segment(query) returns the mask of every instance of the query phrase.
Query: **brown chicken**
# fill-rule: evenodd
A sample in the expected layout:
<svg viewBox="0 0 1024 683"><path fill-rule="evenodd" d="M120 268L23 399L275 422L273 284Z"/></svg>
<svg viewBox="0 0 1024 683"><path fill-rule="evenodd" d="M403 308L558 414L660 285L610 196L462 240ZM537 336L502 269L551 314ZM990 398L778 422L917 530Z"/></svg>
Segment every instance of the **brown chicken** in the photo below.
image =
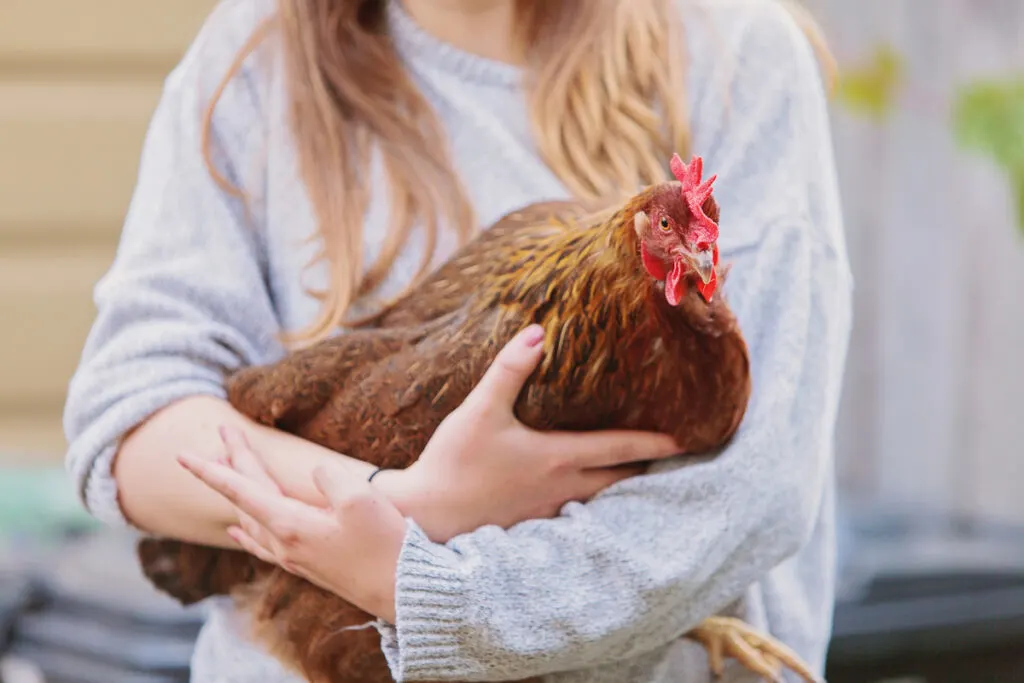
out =
<svg viewBox="0 0 1024 683"><path fill-rule="evenodd" d="M368 324L290 355L275 364L241 370L228 380L229 402L248 417L384 468L403 468L416 459L441 421L462 402L504 344L531 322L545 327L544 359L525 385L514 408L518 418L529 427L544 430L638 429L672 434L684 454L707 454L729 442L744 415L750 392L748 349L728 305L714 294L724 273L718 266L718 206L712 195L713 178L702 183L702 161L696 157L688 167L674 154L670 167L677 180L650 186L617 208L593 211L570 201L537 204L505 217L464 247L419 287ZM145 573L155 585L187 605L216 594L231 594L252 617L257 639L313 683L386 683L392 681L375 630L343 630L373 618L340 598L246 554L160 539L145 539L138 549ZM750 668L773 680L785 664L810 682L816 678L791 650L733 619L713 617L687 635L707 646L714 671L721 672L723 654L734 656Z"/></svg>

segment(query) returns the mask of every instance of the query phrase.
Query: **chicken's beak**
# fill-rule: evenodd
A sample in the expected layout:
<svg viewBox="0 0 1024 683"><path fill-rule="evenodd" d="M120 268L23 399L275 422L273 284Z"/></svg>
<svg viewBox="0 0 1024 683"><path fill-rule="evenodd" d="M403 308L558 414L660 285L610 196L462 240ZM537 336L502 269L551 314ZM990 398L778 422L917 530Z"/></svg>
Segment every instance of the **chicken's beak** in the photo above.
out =
<svg viewBox="0 0 1024 683"><path fill-rule="evenodd" d="M714 262L714 254L712 249L708 249L694 253L688 255L693 268L706 286L710 282L714 274L715 265Z"/></svg>

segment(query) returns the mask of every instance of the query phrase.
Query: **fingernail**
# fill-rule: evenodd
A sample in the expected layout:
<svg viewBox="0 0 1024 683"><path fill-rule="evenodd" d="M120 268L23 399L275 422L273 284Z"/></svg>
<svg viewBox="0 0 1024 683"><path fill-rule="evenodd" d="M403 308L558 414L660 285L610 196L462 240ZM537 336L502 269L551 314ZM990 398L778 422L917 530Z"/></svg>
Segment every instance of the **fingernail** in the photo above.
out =
<svg viewBox="0 0 1024 683"><path fill-rule="evenodd" d="M538 346L544 340L544 329L539 325L532 325L524 331L524 341L527 346L531 348Z"/></svg>

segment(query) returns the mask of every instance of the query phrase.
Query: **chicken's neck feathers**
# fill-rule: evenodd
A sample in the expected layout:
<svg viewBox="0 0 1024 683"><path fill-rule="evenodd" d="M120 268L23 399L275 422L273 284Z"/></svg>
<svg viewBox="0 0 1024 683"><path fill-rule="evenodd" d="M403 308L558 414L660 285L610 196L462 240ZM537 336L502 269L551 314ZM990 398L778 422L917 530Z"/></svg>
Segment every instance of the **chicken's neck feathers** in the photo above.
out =
<svg viewBox="0 0 1024 683"><path fill-rule="evenodd" d="M639 241L633 228L633 217L641 204L643 195L602 220L586 219L551 219L561 228L523 245L522 249L506 255L509 259L495 285L493 295L480 301L484 308L500 308L499 320L511 315L521 327L538 322L546 328L545 352L541 373L567 372L578 363L587 366L587 376L597 377L608 363L628 362L636 367L672 355L677 346L691 344L695 336L717 336L732 329L733 319L726 305L717 299L708 304L693 290L687 293L678 307L673 308L666 302L662 286L644 270L639 254Z"/></svg>

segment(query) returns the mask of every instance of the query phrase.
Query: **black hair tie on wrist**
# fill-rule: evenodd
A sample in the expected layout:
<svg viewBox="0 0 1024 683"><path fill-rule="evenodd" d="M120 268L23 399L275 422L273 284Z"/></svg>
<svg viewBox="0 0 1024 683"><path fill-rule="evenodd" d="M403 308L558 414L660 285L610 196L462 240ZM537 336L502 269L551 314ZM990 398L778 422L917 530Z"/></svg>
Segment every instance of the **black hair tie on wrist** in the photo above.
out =
<svg viewBox="0 0 1024 683"><path fill-rule="evenodd" d="M388 468L377 468L374 472L369 475L368 479L368 483L372 483L373 479L381 472Z"/></svg>

